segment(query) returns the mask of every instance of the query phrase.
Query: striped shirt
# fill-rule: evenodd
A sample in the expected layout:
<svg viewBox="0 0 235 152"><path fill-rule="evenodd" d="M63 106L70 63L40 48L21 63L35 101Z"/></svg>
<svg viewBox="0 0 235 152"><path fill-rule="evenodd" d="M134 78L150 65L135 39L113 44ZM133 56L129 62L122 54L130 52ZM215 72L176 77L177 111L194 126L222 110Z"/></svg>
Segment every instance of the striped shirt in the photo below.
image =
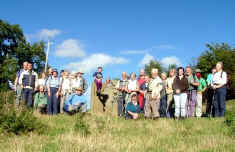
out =
<svg viewBox="0 0 235 152"><path fill-rule="evenodd" d="M58 77L49 77L47 84L49 87L58 88L59 88L60 84L60 78Z"/></svg>

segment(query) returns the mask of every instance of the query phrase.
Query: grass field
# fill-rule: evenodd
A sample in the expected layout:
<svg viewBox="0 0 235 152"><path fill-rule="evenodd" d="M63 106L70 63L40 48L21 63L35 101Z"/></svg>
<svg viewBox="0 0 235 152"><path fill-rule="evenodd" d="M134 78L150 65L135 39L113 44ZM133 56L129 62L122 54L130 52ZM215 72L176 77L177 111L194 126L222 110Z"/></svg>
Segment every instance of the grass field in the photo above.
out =
<svg viewBox="0 0 235 152"><path fill-rule="evenodd" d="M0 151L12 152L35 152L39 151L48 152L56 152L60 151L67 152L102 152L106 151L113 152L124 152L122 151L139 152L150 151L154 152L159 151L175 151L185 151L189 152L198 151L206 152L213 151L235 151L234 130L227 126L224 118L211 119L207 118L203 118L199 119L195 118L177 121L170 119L148 120L127 120L103 114L95 114L87 113L82 119L80 114L71 116L67 115L60 115L51 117L46 115L37 115L38 119L42 120L45 124L49 126L47 132L41 135L34 133L27 135L15 136L17 135L0 136ZM231 100L227 104L228 111L235 111L235 100Z"/></svg>

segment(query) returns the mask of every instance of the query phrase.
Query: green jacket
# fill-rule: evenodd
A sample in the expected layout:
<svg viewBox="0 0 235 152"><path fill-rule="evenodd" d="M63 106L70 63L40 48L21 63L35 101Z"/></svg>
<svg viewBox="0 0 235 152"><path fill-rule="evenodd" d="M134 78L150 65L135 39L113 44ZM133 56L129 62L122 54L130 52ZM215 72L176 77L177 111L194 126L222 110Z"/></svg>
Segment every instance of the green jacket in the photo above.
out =
<svg viewBox="0 0 235 152"><path fill-rule="evenodd" d="M37 109L38 105L39 104L46 105L47 103L47 96L45 94L37 93L36 93L34 97L34 108Z"/></svg>

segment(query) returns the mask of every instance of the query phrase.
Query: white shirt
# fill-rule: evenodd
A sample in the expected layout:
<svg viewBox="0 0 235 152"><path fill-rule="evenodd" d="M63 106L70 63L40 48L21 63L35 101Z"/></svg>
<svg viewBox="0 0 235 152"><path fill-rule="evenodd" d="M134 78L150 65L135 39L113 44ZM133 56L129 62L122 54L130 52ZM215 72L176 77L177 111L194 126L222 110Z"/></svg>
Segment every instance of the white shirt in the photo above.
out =
<svg viewBox="0 0 235 152"><path fill-rule="evenodd" d="M223 71L218 71L220 72L216 72L213 76L212 80L213 84L220 84L218 85L222 84L223 85L227 84L227 73ZM221 76L221 72L223 72L222 74L222 78Z"/></svg>
<svg viewBox="0 0 235 152"><path fill-rule="evenodd" d="M137 80L130 80L132 79L128 80L128 90L137 90Z"/></svg>
<svg viewBox="0 0 235 152"><path fill-rule="evenodd" d="M78 78L70 80L72 81L72 88L79 88L81 84L81 78Z"/></svg>
<svg viewBox="0 0 235 152"><path fill-rule="evenodd" d="M158 76L157 77L153 79L152 78L150 82L149 89L152 90L152 97L158 96L159 99L160 97L160 93L163 88L161 84L162 82L161 78Z"/></svg>
<svg viewBox="0 0 235 152"><path fill-rule="evenodd" d="M38 80L38 86L42 86L40 85L45 86L46 86L46 79L41 79L43 78L39 79Z"/></svg>
<svg viewBox="0 0 235 152"><path fill-rule="evenodd" d="M61 84L63 92L65 90L71 90L71 79L69 78L62 78L61 83L63 84Z"/></svg>

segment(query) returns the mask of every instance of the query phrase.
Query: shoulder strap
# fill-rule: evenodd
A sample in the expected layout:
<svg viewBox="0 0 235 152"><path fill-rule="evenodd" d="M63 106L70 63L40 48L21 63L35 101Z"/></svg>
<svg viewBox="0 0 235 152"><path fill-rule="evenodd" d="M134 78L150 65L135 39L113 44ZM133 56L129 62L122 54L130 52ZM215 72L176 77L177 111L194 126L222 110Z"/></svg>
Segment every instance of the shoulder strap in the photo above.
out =
<svg viewBox="0 0 235 152"><path fill-rule="evenodd" d="M221 72L221 79L223 75L223 69Z"/></svg>

